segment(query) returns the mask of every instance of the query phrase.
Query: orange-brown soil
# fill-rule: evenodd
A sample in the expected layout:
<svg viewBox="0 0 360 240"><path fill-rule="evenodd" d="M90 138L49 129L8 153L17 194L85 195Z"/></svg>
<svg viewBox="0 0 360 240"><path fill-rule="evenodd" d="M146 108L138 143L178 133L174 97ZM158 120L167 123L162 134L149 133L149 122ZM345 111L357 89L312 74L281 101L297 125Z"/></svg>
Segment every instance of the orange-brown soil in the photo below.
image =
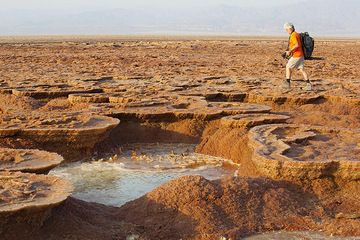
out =
<svg viewBox="0 0 360 240"><path fill-rule="evenodd" d="M315 89L310 92L304 91L300 75L295 73L292 89L284 91L280 88L286 62L280 56L286 45L286 40L212 40L120 40L103 38L99 40L28 41L24 40L0 41L0 147L28 152L37 149L54 152L63 156L66 161L83 160L94 154L103 155L126 143L161 142L197 143L197 152L226 158L238 164L236 177L210 181L195 175L174 180L119 208L84 202L73 198L68 198L70 186L63 189L52 182L61 196L58 202L29 210L15 209L12 214L2 215L1 208L11 208L12 204L26 202L34 205L41 191L41 184L37 184L39 194L29 185L36 178L50 180L44 175L27 175L23 173L0 172L0 239L221 239L237 239L257 233L280 230L293 231L321 231L329 235L360 236L360 163L359 159L360 99L360 45L358 40L336 41L316 41L315 59L305 62ZM0 151L2 162L21 163L24 155L9 156L5 151ZM41 156L41 160L50 164L50 154ZM24 183L25 176L30 176Z"/></svg>

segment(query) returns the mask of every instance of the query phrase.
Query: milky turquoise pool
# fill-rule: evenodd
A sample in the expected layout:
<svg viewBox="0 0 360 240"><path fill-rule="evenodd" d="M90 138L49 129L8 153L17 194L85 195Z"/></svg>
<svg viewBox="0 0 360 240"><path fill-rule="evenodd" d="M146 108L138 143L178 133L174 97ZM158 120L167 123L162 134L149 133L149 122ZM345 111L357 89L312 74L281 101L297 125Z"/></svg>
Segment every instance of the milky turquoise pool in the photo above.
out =
<svg viewBox="0 0 360 240"><path fill-rule="evenodd" d="M91 161L71 164L54 169L50 174L67 179L72 182L75 187L73 197L86 201L100 203L113 206L120 206L127 202L138 198L166 182L179 177L189 175L200 175L210 180L218 179L222 177L234 175L235 168L229 168L229 162L225 159L194 153L195 145L189 144L133 144L124 146L120 154L102 159L95 159Z"/></svg>

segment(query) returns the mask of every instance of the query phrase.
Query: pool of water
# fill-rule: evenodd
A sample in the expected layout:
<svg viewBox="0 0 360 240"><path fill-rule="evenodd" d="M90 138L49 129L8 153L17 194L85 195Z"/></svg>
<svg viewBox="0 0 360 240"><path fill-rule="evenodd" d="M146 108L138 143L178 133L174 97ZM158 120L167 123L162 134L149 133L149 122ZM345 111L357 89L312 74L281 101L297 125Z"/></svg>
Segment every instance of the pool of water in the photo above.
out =
<svg viewBox="0 0 360 240"><path fill-rule="evenodd" d="M195 153L194 150L196 145L186 144L131 144L123 147L120 154L103 159L94 159L88 162L75 163L56 168L49 173L52 175L67 179L73 183L75 187L74 197L87 201L100 203L115 206L120 206L127 202L135 199L141 196L168 181L186 175L201 175L210 180L217 179L225 176L234 175L235 169L231 162L224 159Z"/></svg>

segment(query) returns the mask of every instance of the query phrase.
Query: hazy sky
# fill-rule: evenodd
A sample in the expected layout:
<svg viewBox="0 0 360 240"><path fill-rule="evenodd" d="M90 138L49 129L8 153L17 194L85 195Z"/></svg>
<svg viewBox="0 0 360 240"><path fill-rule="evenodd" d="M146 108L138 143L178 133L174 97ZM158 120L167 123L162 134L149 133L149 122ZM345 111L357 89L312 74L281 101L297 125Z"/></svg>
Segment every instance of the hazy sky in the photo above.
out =
<svg viewBox="0 0 360 240"><path fill-rule="evenodd" d="M1 10L10 9L51 9L74 10L78 10L85 9L83 10L96 9L121 8L128 8L147 7L151 6L156 7L172 6L173 7L199 7L203 5L217 5L221 4L251 6L262 6L266 5L269 6L287 3L299 2L303 0L229 0L149 0L79 0L0 0Z"/></svg>
<svg viewBox="0 0 360 240"><path fill-rule="evenodd" d="M207 33L255 35L285 35L282 26L285 21L294 22L299 31L307 31L318 35L335 36L341 35L352 36L360 36L360 16L358 12L360 5L360 0L0 0L0 35L65 34L161 34L180 34L191 33L196 34Z"/></svg>

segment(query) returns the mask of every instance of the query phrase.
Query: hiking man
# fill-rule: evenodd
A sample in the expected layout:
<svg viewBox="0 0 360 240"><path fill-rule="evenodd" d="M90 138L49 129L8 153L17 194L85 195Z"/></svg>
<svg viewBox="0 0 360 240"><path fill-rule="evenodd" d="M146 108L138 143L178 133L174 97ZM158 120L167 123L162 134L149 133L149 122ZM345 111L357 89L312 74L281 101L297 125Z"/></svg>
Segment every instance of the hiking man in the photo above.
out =
<svg viewBox="0 0 360 240"><path fill-rule="evenodd" d="M304 70L305 62L304 53L302 47L301 39L299 34L295 31L295 26L291 23L285 23L284 26L285 31L290 34L289 43L289 47L287 51L285 53L287 58L289 58L288 62L286 66L286 79L284 82L283 86L286 90L291 88L291 79L292 73L295 68L299 69L303 76L305 81L306 81L306 85L303 89L303 90L310 91L312 90L312 85L309 79L308 75Z"/></svg>

